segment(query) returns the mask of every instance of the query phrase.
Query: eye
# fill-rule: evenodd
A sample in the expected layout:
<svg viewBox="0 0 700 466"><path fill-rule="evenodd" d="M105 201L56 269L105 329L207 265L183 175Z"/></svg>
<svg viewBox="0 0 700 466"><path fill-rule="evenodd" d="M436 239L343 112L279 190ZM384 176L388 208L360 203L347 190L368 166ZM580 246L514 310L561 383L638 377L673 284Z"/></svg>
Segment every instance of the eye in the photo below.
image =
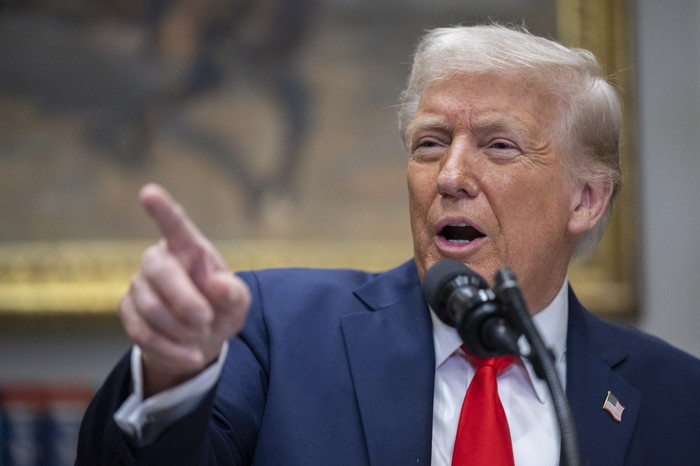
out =
<svg viewBox="0 0 700 466"><path fill-rule="evenodd" d="M509 141L500 139L496 140L491 143L490 147L494 149L501 150L517 149L517 146Z"/></svg>
<svg viewBox="0 0 700 466"><path fill-rule="evenodd" d="M522 152L519 146L510 140L502 138L493 138L486 146L486 153L494 160L499 160L506 161L511 160L522 154Z"/></svg>
<svg viewBox="0 0 700 466"><path fill-rule="evenodd" d="M429 149L442 146L442 144L438 141L434 139L426 138L418 141L415 147L416 149L421 148Z"/></svg>
<svg viewBox="0 0 700 466"><path fill-rule="evenodd" d="M412 157L415 159L427 161L440 158L445 150L446 144L440 140L434 137L423 137L414 142L411 153Z"/></svg>

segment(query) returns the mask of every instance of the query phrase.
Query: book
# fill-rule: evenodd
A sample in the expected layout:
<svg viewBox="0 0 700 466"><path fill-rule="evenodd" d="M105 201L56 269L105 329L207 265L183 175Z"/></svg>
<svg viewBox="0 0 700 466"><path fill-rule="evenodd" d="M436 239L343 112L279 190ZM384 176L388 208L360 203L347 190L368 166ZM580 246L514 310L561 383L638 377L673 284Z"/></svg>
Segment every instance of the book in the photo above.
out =
<svg viewBox="0 0 700 466"><path fill-rule="evenodd" d="M0 466L68 466L74 464L76 452L78 435L81 419L94 392L93 387L88 384L42 384L17 384L0 387Z"/></svg>

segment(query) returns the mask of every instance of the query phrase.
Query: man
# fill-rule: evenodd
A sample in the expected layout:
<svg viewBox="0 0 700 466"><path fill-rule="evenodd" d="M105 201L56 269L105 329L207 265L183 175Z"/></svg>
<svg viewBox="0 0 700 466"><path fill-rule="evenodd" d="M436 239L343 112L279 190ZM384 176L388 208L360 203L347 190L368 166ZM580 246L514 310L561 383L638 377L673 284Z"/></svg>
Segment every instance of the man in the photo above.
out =
<svg viewBox="0 0 700 466"><path fill-rule="evenodd" d="M410 155L407 174L415 258L393 270L375 275L358 271L276 270L231 275L216 251L163 189L151 184L143 189L140 200L163 234L163 241L149 250L120 307L121 319L136 348L113 371L89 408L82 426L77 464L451 464L462 403L475 370L460 346L459 337L430 311L420 291L426 270L443 258L457 259L489 279L504 265L515 271L536 326L551 349L575 419L584 465L693 464L700 456L700 362L658 340L627 328L603 323L583 309L567 285L567 268L572 256L590 251L602 233L619 183L618 144L621 117L618 99L590 54L498 25L441 29L428 32L419 45L399 113L401 130ZM498 391L507 419L515 465L559 464L559 436L548 393L527 360L518 360L498 377ZM459 445L471 449L468 438Z"/></svg>

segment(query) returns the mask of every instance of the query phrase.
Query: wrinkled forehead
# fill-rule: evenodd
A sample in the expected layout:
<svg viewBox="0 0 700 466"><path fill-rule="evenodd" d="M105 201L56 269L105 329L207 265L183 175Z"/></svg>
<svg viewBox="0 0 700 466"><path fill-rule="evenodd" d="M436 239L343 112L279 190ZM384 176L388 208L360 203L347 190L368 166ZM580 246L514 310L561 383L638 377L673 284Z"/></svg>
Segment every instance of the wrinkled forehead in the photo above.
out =
<svg viewBox="0 0 700 466"><path fill-rule="evenodd" d="M561 101L545 81L526 75L504 75L500 73L459 73L429 82L420 94L413 116L407 123L405 134L407 138L418 127L445 127L450 124L444 115L449 114L465 119L470 125L494 128L505 127L525 132L531 130L535 125L549 132L556 130L556 122L560 117Z"/></svg>

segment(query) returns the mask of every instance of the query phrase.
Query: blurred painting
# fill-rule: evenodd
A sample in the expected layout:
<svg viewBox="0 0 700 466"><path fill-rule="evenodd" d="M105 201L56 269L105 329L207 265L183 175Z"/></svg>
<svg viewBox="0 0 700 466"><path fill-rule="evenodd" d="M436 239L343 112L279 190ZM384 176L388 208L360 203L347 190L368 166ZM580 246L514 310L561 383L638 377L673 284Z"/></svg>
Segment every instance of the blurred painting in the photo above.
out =
<svg viewBox="0 0 700 466"><path fill-rule="evenodd" d="M395 105L407 75L413 47L422 31L433 26L497 21L524 25L537 34L556 36L554 0L505 1L309 0L137 0L4 1L0 15L0 212L0 242L152 238L155 232L138 205L137 192L145 182L158 181L178 198L206 234L214 238L300 239L319 238L337 240L360 238L408 241L409 235L405 181L406 154L396 128Z"/></svg>

